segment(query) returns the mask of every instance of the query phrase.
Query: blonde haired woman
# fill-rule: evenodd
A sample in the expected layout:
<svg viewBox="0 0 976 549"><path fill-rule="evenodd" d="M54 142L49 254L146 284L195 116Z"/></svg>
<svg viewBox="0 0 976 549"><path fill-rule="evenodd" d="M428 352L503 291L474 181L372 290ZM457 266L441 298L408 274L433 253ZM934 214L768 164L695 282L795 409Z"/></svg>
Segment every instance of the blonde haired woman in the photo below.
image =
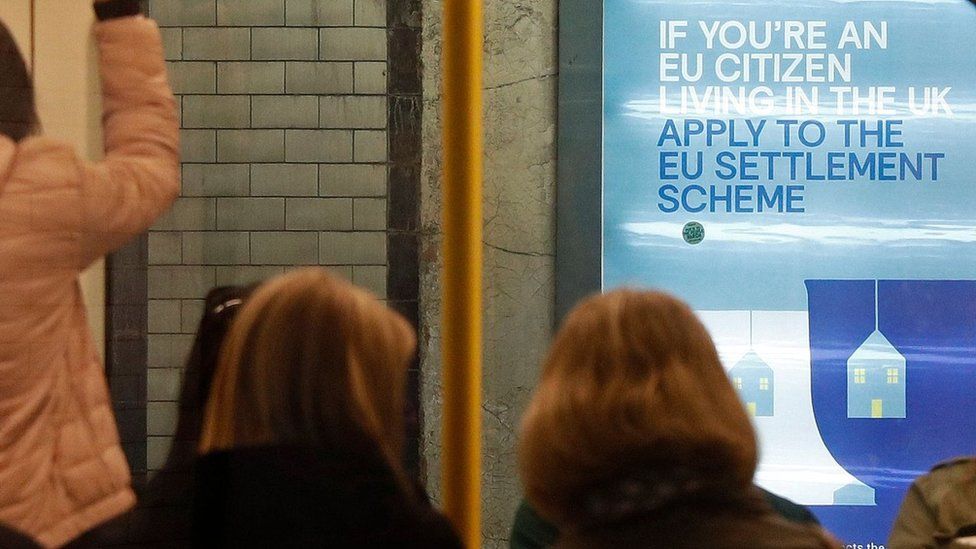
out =
<svg viewBox="0 0 976 549"><path fill-rule="evenodd" d="M519 466L527 498L544 517L554 522L562 533L557 547L761 548L822 548L839 546L816 527L795 524L778 517L751 485L757 461L756 437L748 417L722 367L715 348L704 327L685 304L663 293L620 290L583 301L569 316L552 345L540 382L523 420L519 451Z"/></svg>
<svg viewBox="0 0 976 549"><path fill-rule="evenodd" d="M404 438L404 403L407 370L415 350L415 337L408 323L366 292L319 269L303 269L273 280L258 289L236 317L223 346L204 421L196 498L195 544L204 547L312 547L335 546L376 547L460 547L458 540L445 520L430 507L422 493L408 481L399 464Z"/></svg>

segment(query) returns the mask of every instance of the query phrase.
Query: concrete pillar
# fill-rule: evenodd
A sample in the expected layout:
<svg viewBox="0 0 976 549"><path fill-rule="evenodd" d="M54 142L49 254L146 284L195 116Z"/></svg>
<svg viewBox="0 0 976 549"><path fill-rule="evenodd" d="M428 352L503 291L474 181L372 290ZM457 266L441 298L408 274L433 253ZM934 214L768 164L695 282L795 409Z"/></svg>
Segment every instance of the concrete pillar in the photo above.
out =
<svg viewBox="0 0 976 549"><path fill-rule="evenodd" d="M521 494L516 468L515 446L519 419L538 376L538 369L552 333L554 303L556 59L556 0L513 2L509 0L485 0L485 171L484 234L485 284L483 520L484 548L506 547L513 516ZM439 270L440 220L440 27L442 4L440 0L423 1L423 43L424 80L422 209L421 340L422 349L423 451L428 470L427 479L431 494L437 498L440 442Z"/></svg>

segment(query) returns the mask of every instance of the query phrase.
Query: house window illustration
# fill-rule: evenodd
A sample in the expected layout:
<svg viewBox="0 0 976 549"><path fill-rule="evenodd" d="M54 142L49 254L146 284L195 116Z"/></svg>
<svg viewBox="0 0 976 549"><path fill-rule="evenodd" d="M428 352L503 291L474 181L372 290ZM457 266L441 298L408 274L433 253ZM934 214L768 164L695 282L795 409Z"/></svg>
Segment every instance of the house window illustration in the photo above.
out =
<svg viewBox="0 0 976 549"><path fill-rule="evenodd" d="M847 361L848 383L848 418L872 418L877 419L906 417L906 360L879 330L875 330L851 356Z"/></svg>
<svg viewBox="0 0 976 549"><path fill-rule="evenodd" d="M751 414L758 417L768 417L774 415L774 400L775 384L774 373L771 367L764 362L754 351L750 351L731 369L730 373L732 377L733 383L746 407Z"/></svg>
<svg viewBox="0 0 976 549"><path fill-rule="evenodd" d="M887 371L887 384L897 384L899 381L899 370L896 368L889 368Z"/></svg>

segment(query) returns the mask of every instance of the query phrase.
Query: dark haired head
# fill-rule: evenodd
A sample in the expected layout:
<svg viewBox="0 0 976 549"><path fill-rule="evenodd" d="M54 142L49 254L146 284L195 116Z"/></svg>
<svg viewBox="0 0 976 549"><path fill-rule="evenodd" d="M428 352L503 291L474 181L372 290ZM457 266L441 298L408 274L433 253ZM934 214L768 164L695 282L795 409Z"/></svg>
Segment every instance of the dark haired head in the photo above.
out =
<svg viewBox="0 0 976 549"><path fill-rule="evenodd" d="M171 448L163 465L140 491L139 511L134 513L132 523L115 521L114 526L101 530L105 537L92 538L98 547L123 545L135 547L154 546L190 546L194 500L194 477L196 450L202 424L202 418L223 340L241 305L255 287L221 287L211 290L206 297L204 310L186 366L180 399L176 430Z"/></svg>
<svg viewBox="0 0 976 549"><path fill-rule="evenodd" d="M0 21L0 133L17 142L34 133L39 126L35 104L33 84L24 59L8 28Z"/></svg>
<svg viewBox="0 0 976 549"><path fill-rule="evenodd" d="M205 310L198 326L196 334L186 365L179 404L179 413L173 448L163 469L179 470L188 465L195 455L196 444L200 436L203 412L208 398L221 347L232 321L243 303L256 286L238 287L234 286L213 288L205 298Z"/></svg>

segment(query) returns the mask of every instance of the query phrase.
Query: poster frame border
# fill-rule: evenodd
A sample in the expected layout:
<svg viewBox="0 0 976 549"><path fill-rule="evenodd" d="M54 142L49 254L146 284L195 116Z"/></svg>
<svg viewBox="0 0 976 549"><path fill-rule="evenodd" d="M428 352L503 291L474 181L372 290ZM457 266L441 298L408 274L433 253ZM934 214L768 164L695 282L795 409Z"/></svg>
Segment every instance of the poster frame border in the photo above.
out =
<svg viewBox="0 0 976 549"><path fill-rule="evenodd" d="M555 320L558 324L574 305L588 295L600 291L602 287L603 153L603 74L604 0L562 0L559 4L559 75L557 109L557 180L556 203Z"/></svg>

